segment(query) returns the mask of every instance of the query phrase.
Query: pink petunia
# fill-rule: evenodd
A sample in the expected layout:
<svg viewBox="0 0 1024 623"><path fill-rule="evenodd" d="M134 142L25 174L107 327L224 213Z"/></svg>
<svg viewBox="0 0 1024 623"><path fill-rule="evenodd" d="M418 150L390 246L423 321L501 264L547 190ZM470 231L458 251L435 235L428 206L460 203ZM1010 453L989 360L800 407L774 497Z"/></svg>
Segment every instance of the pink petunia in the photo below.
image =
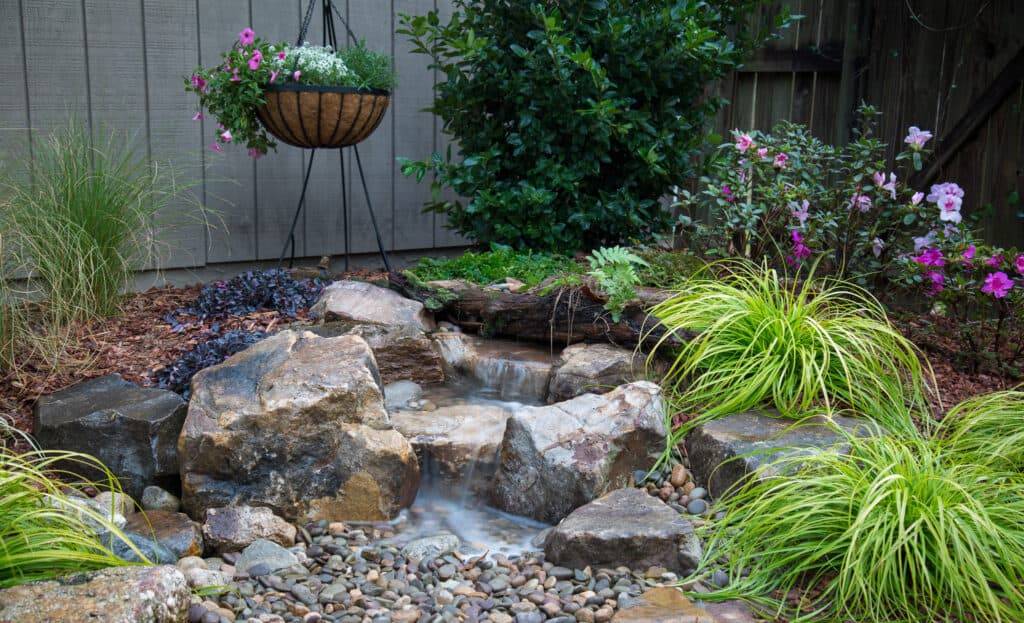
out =
<svg viewBox="0 0 1024 623"><path fill-rule="evenodd" d="M971 243L962 254L962 258L966 261L969 262L975 258L976 252L976 246Z"/></svg>
<svg viewBox="0 0 1024 623"><path fill-rule="evenodd" d="M255 50L251 58L249 59L248 64L250 70L255 71L259 69L261 63L263 58L261 53L259 50Z"/></svg>
<svg viewBox="0 0 1024 623"><path fill-rule="evenodd" d="M282 51L278 52L277 56L278 60L282 61L286 59L286 53L283 49Z"/></svg>
<svg viewBox="0 0 1024 623"><path fill-rule="evenodd" d="M744 153L750 149L753 145L753 139L749 133L740 133L738 129L734 131L735 139L735 147L739 152Z"/></svg>
<svg viewBox="0 0 1024 623"><path fill-rule="evenodd" d="M279 74L279 70L275 70L271 72L269 81L271 84L275 83L277 78Z"/></svg>
<svg viewBox="0 0 1024 623"><path fill-rule="evenodd" d="M201 121L205 118L203 114L200 110L199 112L196 112L192 118L193 121Z"/></svg>
<svg viewBox="0 0 1024 623"><path fill-rule="evenodd" d="M231 143L233 139L232 133L228 130L226 130L220 134L221 140L225 143Z"/></svg>
<svg viewBox="0 0 1024 623"><path fill-rule="evenodd" d="M302 72L298 70L296 70L292 75L292 79L295 81L299 81L300 77L301 79Z"/></svg>
<svg viewBox="0 0 1024 623"><path fill-rule="evenodd" d="M239 70L235 67L232 72L232 76L230 80L232 82L240 82L241 80L240 76L239 75Z"/></svg>
<svg viewBox="0 0 1024 623"><path fill-rule="evenodd" d="M248 154L252 159L257 160L264 155L262 151L256 148L251 148L248 150Z"/></svg>
<svg viewBox="0 0 1024 623"><path fill-rule="evenodd" d="M247 27L239 33L239 41L242 46L248 46L253 44L255 39L255 33L251 28Z"/></svg>
<svg viewBox="0 0 1024 623"><path fill-rule="evenodd" d="M218 153L222 153L223 149L219 143L215 142L209 146L211 150Z"/></svg>
<svg viewBox="0 0 1024 623"><path fill-rule="evenodd" d="M192 87L202 92L205 92L207 87L207 83L205 79L201 76L197 74L193 74L191 77L191 83Z"/></svg>
<svg viewBox="0 0 1024 623"><path fill-rule="evenodd" d="M931 248L927 249L919 255L913 258L914 261L924 266L937 268L945 265L945 261L942 252L937 248Z"/></svg>
<svg viewBox="0 0 1024 623"><path fill-rule="evenodd" d="M989 294L998 299L1004 298L1014 286L1014 282L1004 272L1000 271L987 275L985 282L981 289L982 292Z"/></svg>
<svg viewBox="0 0 1024 623"><path fill-rule="evenodd" d="M773 164L774 167L781 169L785 168L789 160L789 156L785 153L780 153L775 156Z"/></svg>
<svg viewBox="0 0 1024 623"><path fill-rule="evenodd" d="M915 126L909 128L907 137L905 138L905 142L913 151L920 151L924 146L933 136L931 132L921 130Z"/></svg>

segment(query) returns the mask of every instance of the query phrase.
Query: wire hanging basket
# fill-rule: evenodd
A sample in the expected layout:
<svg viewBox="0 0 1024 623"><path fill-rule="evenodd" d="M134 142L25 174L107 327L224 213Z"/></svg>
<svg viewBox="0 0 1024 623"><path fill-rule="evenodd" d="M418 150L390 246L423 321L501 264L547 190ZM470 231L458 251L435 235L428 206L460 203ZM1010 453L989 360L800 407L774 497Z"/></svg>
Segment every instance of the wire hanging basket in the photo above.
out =
<svg viewBox="0 0 1024 623"><path fill-rule="evenodd" d="M264 91L266 103L257 110L259 120L269 133L284 143L301 148L338 148L356 145L369 137L380 124L390 104L390 92L383 90L360 89L349 87L327 87L291 83L278 85L268 85Z"/></svg>

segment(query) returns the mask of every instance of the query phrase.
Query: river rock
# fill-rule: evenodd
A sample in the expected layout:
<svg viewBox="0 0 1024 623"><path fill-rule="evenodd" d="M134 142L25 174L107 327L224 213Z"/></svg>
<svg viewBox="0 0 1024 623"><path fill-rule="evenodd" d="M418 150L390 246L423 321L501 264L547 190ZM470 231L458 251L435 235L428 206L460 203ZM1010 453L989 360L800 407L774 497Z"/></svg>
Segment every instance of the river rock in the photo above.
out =
<svg viewBox="0 0 1024 623"><path fill-rule="evenodd" d="M44 621L48 623L79 623L83 621L101 621L113 623L180 623L185 621L190 599L189 588L182 573L173 566L160 566L154 567L131 566L112 568L69 576L58 580L29 583L0 591L0 622Z"/></svg>
<svg viewBox="0 0 1024 623"><path fill-rule="evenodd" d="M407 408L410 402L418 400L422 394L422 387L417 383L407 380L403 380L388 384L383 388L385 399L385 406L389 412L399 409Z"/></svg>
<svg viewBox="0 0 1024 623"><path fill-rule="evenodd" d="M500 451L500 463L491 499L498 508L551 523L558 522L575 509L613 490L628 487L634 471L650 469L664 449L666 432L664 407L660 387L650 382L638 382L622 386L605 395L585 394L569 401L542 407L522 407L508 420Z"/></svg>
<svg viewBox="0 0 1024 623"><path fill-rule="evenodd" d="M433 336L439 348L448 376L465 377L492 389L504 400L522 400L538 403L544 402L547 396L553 368L553 357L547 349L527 344L523 344L507 340L487 339L460 333L438 333Z"/></svg>
<svg viewBox="0 0 1024 623"><path fill-rule="evenodd" d="M124 530L154 539L161 545L171 551L175 557L175 561L186 556L201 556L204 549L203 537L199 525L191 520L188 516L182 513L155 510L142 513L134 513L128 516Z"/></svg>
<svg viewBox="0 0 1024 623"><path fill-rule="evenodd" d="M265 539L287 547L294 545L297 531L294 525L275 515L269 508L253 507L243 505L223 508L212 508L207 511L206 519L202 527L202 531L206 545L209 549L219 554L230 552L240 551L258 539Z"/></svg>
<svg viewBox="0 0 1024 623"><path fill-rule="evenodd" d="M385 520L413 502L419 481L419 470L414 451L406 438L392 428L383 400L376 362L366 341L354 335L323 339L311 333L286 330L260 342L220 364L200 371L193 380L193 393L180 441L183 505L192 517L203 517L207 509L243 504L267 507L288 520Z"/></svg>
<svg viewBox="0 0 1024 623"><path fill-rule="evenodd" d="M573 511L548 533L544 547L546 559L555 564L570 568L627 566L635 570L643 571L651 567L662 567L678 573L689 573L696 569L702 554L701 546L690 522L660 500L643 490L630 487L614 491Z"/></svg>
<svg viewBox="0 0 1024 623"><path fill-rule="evenodd" d="M259 565L271 573L298 564L299 560L293 553L277 544L260 538L245 548L236 563L236 570L247 573L251 569Z"/></svg>
<svg viewBox="0 0 1024 623"><path fill-rule="evenodd" d="M453 534L448 533L444 533L433 536L416 539L409 542L402 548L401 553L408 558L413 558L419 560L431 560L452 552L456 551L460 544L460 539Z"/></svg>
<svg viewBox="0 0 1024 623"><path fill-rule="evenodd" d="M716 419L696 427L684 441L690 463L690 470L698 484L704 485L711 497L721 496L764 463L785 455L820 452L842 443L842 436L834 426L860 434L868 432L863 420L837 415L827 419L823 416L809 418L798 425L792 420L779 417L775 412L749 411Z"/></svg>
<svg viewBox="0 0 1024 623"><path fill-rule="evenodd" d="M677 589L670 587L660 587L651 589L644 593L637 600L631 600L630 604L617 612L612 619L612 623L716 623L715 619L705 610L698 607Z"/></svg>
<svg viewBox="0 0 1024 623"><path fill-rule="evenodd" d="M310 315L326 322L341 320L354 321L360 323L387 326L410 326L424 332L434 331L435 323L431 315L420 302L405 298L393 290L358 281L344 280L335 282L325 288L319 300L310 310Z"/></svg>
<svg viewBox="0 0 1024 623"><path fill-rule="evenodd" d="M159 487L150 485L145 488L140 501L144 510L159 510L171 512L176 512L180 509L181 503L178 497Z"/></svg>
<svg viewBox="0 0 1024 623"><path fill-rule="evenodd" d="M626 350L609 344L590 344L582 343L569 346L562 351L556 363L549 387L548 402L554 403L568 400L585 393L604 393L619 386L641 378L644 370L644 357L630 350Z"/></svg>
<svg viewBox="0 0 1024 623"><path fill-rule="evenodd" d="M36 440L43 449L63 450L91 454L104 463L119 480L123 489L133 498L139 498L147 485L174 482L178 472L177 439L186 415L186 405L180 396L170 391L152 388L142 388L114 374L83 382L39 399L34 410L34 428ZM77 462L66 462L61 466L90 480L102 482L106 477L102 472Z"/></svg>

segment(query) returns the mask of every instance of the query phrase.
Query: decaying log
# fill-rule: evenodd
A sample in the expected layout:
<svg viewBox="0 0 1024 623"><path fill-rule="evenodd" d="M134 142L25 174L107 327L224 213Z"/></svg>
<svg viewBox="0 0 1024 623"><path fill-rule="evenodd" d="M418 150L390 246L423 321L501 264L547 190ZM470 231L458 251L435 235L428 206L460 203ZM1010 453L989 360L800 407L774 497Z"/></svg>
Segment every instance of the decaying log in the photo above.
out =
<svg viewBox="0 0 1024 623"><path fill-rule="evenodd" d="M561 345L585 341L604 342L633 347L642 342L648 348L666 336L666 329L645 311L646 306L656 301L662 295L645 292L639 293L642 300L627 307L618 322L614 321L591 287L561 288L542 294L533 292L517 293L482 287L462 281L433 282L429 284L414 283L401 273L391 273L390 286L408 297L423 302L441 320L446 320L467 328L478 328L481 334L494 337L504 337ZM679 343L679 336L670 336L668 342Z"/></svg>

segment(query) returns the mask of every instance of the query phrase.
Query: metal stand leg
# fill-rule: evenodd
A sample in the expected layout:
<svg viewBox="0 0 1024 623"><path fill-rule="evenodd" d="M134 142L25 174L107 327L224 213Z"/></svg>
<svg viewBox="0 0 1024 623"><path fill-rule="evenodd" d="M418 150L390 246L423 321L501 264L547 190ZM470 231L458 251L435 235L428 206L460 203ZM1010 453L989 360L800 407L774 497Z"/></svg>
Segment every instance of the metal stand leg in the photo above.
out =
<svg viewBox="0 0 1024 623"><path fill-rule="evenodd" d="M306 171L299 201L291 225L288 238L286 240L279 257L278 266L280 267L283 263L284 258L288 251L289 245L291 246L291 254L289 262L289 268L293 268L296 254L295 230L302 210L304 206L305 199L316 150L314 148L310 153L309 163Z"/></svg>
<svg viewBox="0 0 1024 623"><path fill-rule="evenodd" d="M355 153L358 170L363 187L367 206L375 233L379 251L386 270L389 274L392 270L387 254L384 247L372 204L361 161L357 145L352 147Z"/></svg>
<svg viewBox="0 0 1024 623"><path fill-rule="evenodd" d="M350 231L349 208L348 202L346 172L344 153L344 149L339 149L341 174L341 182L343 213L343 232L345 256L344 265L344 269L347 273L350 269L351 240Z"/></svg>

